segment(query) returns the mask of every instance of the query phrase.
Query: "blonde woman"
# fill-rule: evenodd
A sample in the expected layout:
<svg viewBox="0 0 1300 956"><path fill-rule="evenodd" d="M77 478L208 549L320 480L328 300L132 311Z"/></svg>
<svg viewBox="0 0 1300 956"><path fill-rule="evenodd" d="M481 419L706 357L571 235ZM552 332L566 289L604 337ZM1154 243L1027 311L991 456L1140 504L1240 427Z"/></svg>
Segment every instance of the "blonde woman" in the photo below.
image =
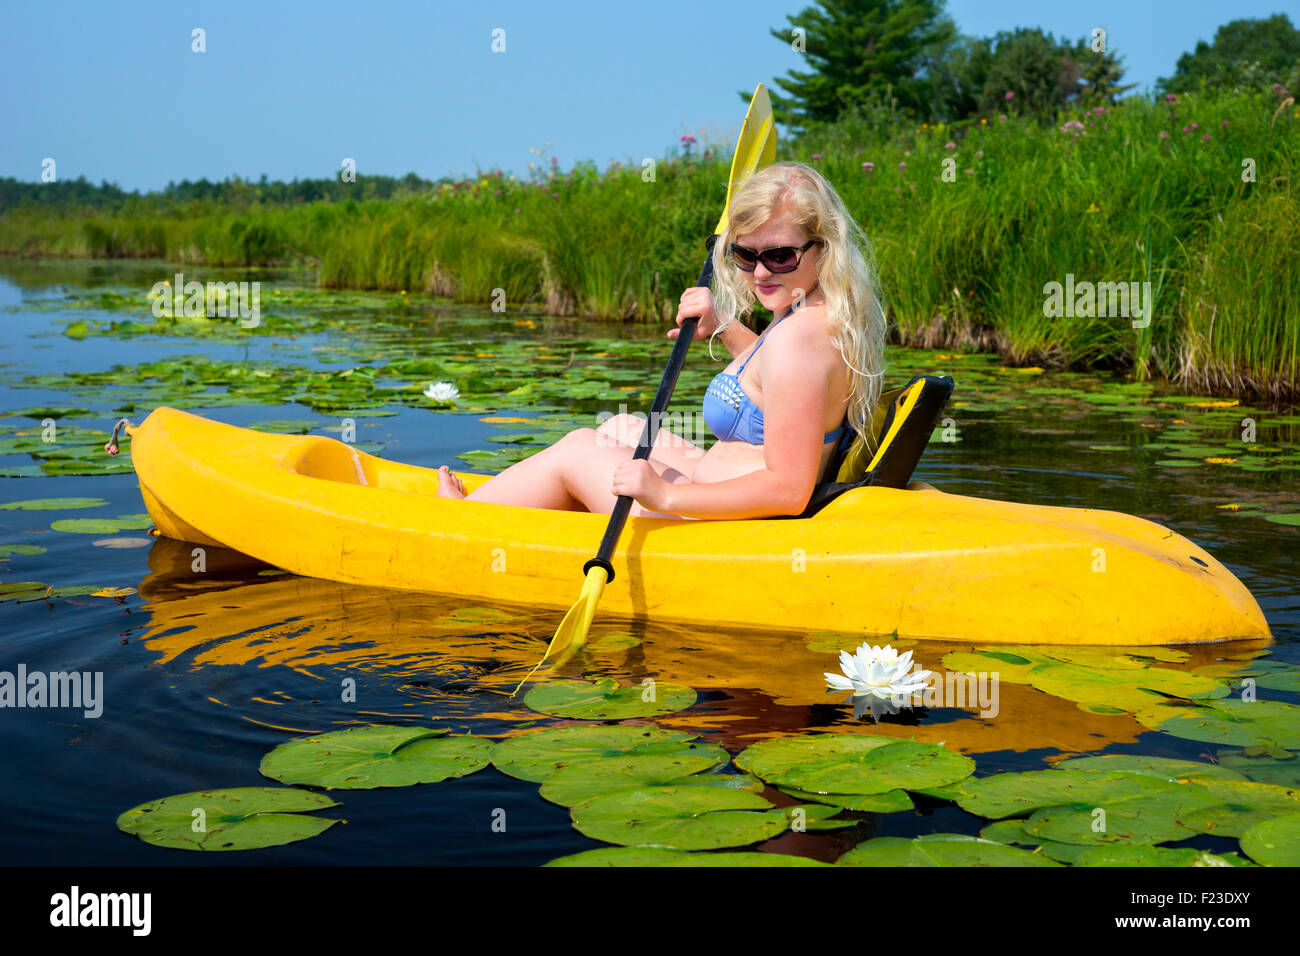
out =
<svg viewBox="0 0 1300 956"><path fill-rule="evenodd" d="M710 384L703 404L704 421L719 440L706 451L661 427L648 460L632 460L645 420L633 415L617 415L595 428L576 429L550 447L506 469L467 496L459 480L444 466L439 471L439 496L552 509L610 513L620 494L636 499L629 516L742 519L801 514L818 482L824 481L846 426L861 434L870 420L882 387L885 320L871 267L868 242L833 188L815 169L799 163L780 163L754 174L732 199L726 229L713 248L714 291L696 286L683 292L675 323L699 315L695 338L720 338L734 359ZM756 299L776 317L760 337L736 320L751 310Z"/></svg>

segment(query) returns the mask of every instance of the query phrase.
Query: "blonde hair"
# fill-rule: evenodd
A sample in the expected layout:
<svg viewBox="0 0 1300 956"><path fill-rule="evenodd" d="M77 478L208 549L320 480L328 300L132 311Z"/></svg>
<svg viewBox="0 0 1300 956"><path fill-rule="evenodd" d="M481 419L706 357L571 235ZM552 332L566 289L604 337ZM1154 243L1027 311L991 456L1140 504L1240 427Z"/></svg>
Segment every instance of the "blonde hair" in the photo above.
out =
<svg viewBox="0 0 1300 956"><path fill-rule="evenodd" d="M870 243L830 183L814 169L802 163L786 162L767 167L751 176L738 191L728 209L728 223L711 251L714 271L713 292L722 321L714 336L726 329L736 318L752 312L755 296L727 253L734 239L761 226L785 203L791 209L795 223L812 239L821 239L817 281L824 295L829 321L833 330L832 341L852 374L847 414L851 427L874 449L873 421L883 382L885 321Z"/></svg>

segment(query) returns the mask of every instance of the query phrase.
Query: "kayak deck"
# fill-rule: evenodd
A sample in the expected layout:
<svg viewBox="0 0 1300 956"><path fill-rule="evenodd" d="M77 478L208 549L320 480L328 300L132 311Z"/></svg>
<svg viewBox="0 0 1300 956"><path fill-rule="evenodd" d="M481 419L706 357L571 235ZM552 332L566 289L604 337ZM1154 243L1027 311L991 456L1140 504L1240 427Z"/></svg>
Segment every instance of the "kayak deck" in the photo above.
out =
<svg viewBox="0 0 1300 956"><path fill-rule="evenodd" d="M809 519L704 521L630 517L612 561L616 573L601 597L602 613L675 621L991 643L1151 645L1268 638L1270 631L1256 600L1232 573L1196 544L1160 525L1118 512L1010 503L943 493L870 487L847 492ZM575 599L609 516L437 498L437 470L382 460L327 437L262 434L161 407L133 432L132 455L146 506L161 534L184 541L228 547L297 574L346 582L566 609ZM470 492L488 477L458 473Z"/></svg>

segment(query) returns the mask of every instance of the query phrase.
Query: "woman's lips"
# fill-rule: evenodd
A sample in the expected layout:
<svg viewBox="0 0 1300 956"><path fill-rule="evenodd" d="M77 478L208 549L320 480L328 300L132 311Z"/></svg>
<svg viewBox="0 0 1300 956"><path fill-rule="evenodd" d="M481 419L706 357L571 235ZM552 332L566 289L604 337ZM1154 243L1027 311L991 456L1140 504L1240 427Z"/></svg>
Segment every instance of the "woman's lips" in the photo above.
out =
<svg viewBox="0 0 1300 956"><path fill-rule="evenodd" d="M778 291L782 287L778 284L771 284L757 283L757 289L764 294L770 294Z"/></svg>

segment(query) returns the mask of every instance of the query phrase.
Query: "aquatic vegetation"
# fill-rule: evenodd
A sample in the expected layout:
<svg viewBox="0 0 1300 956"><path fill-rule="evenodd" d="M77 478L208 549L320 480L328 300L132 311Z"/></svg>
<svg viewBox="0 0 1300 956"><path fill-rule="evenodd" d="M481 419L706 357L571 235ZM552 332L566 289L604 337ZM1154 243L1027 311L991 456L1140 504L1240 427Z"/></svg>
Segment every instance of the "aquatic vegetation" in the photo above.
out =
<svg viewBox="0 0 1300 956"><path fill-rule="evenodd" d="M50 498L13 501L0 504L0 510L75 510L100 507L109 504L106 500L101 498L70 497L66 498Z"/></svg>
<svg viewBox="0 0 1300 956"><path fill-rule="evenodd" d="M899 789L921 789L954 784L970 776L976 767L973 760L947 750L942 746L889 737L854 734L821 734L798 737L781 737L753 744L736 757L736 765L771 784L810 793L878 795Z"/></svg>
<svg viewBox="0 0 1300 956"><path fill-rule="evenodd" d="M586 835L604 842L627 846L648 845L684 850L700 850L749 845L775 836L787 829L789 821L786 810L774 807L765 798L747 791L708 787L676 787L668 786L613 793L596 797L571 810L574 827Z"/></svg>
<svg viewBox="0 0 1300 956"><path fill-rule="evenodd" d="M52 522L50 526L52 530L69 533L92 534L112 534L125 530L143 530L152 527L152 519L146 514L136 514L132 515L122 515L115 518L106 518L62 519Z"/></svg>
<svg viewBox="0 0 1300 956"><path fill-rule="evenodd" d="M609 758L688 755L698 747L693 734L647 726L613 725L583 725L533 731L506 739L497 745L492 756L493 765L507 775L534 782L541 782L562 768L579 766Z"/></svg>
<svg viewBox="0 0 1300 956"><path fill-rule="evenodd" d="M850 691L855 700L866 697L872 718L878 719L887 706L894 713L898 707L910 707L912 697L924 691L931 671L919 670L912 672L912 650L900 654L892 645L876 646L864 642L853 655L841 650L840 659L843 676L827 672L824 676L832 690Z"/></svg>
<svg viewBox="0 0 1300 956"><path fill-rule="evenodd" d="M151 801L126 811L117 818L118 828L150 844L167 848L209 851L247 850L282 845L316 836L338 823L338 819L306 816L308 812L338 806L337 802L324 795L303 790L257 787L240 788L186 793Z"/></svg>
<svg viewBox="0 0 1300 956"><path fill-rule="evenodd" d="M259 768L262 774L288 784L302 784L333 789L370 789L378 787L400 787L440 781L469 774L489 765L493 742L470 736L443 736L447 731L415 727L367 726L296 739L280 745L264 757Z"/></svg>
<svg viewBox="0 0 1300 956"><path fill-rule="evenodd" d="M1300 814L1289 814L1255 824L1242 835L1240 842L1245 853L1258 863L1269 866L1287 866L1294 867L1300 865Z"/></svg>
<svg viewBox="0 0 1300 956"><path fill-rule="evenodd" d="M818 867L831 865L807 858L779 853L749 852L694 852L644 846L632 846L592 850L560 858L544 865L550 867L795 867Z"/></svg>
<svg viewBox="0 0 1300 956"><path fill-rule="evenodd" d="M838 859L835 865L850 866L910 867L917 866L993 866L1046 867L1062 865L1041 855L1002 844L962 834L937 833L910 839L891 837L876 838L861 844Z"/></svg>
<svg viewBox="0 0 1300 956"><path fill-rule="evenodd" d="M642 685L622 687L612 678L600 678L594 682L576 681L552 681L535 686L524 696L524 704L534 710L552 716L585 719L620 719L651 716L685 709L696 701L696 692L690 688L669 683L646 680Z"/></svg>

